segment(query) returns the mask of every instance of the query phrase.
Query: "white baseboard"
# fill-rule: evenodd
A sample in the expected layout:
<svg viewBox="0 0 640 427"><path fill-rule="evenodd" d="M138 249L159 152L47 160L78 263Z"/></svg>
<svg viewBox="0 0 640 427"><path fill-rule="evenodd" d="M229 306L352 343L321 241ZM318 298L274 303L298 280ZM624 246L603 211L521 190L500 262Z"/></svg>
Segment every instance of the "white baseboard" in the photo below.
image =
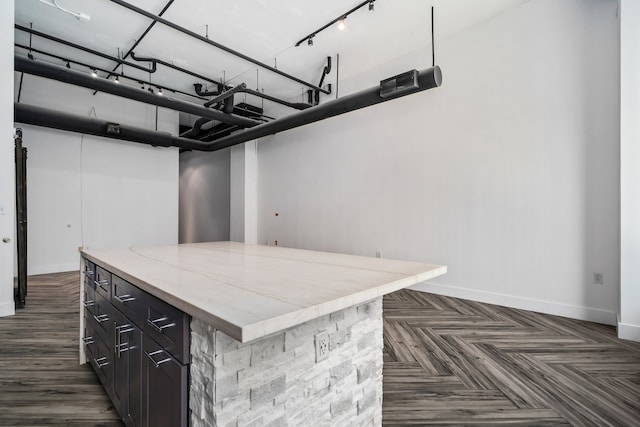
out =
<svg viewBox="0 0 640 427"><path fill-rule="evenodd" d="M28 271L28 275L34 275L64 272L79 270L80 268L80 262L65 264L49 265L29 266Z"/></svg>
<svg viewBox="0 0 640 427"><path fill-rule="evenodd" d="M509 307L565 317L616 326L617 320L617 312L585 307L527 298L475 290L471 289L433 283L423 282L412 287L412 289L446 296Z"/></svg>
<svg viewBox="0 0 640 427"><path fill-rule="evenodd" d="M618 322L617 326L618 338L640 342L640 326L627 324Z"/></svg>
<svg viewBox="0 0 640 427"><path fill-rule="evenodd" d="M13 301L9 302L0 304L0 317L10 316L15 314L15 303Z"/></svg>

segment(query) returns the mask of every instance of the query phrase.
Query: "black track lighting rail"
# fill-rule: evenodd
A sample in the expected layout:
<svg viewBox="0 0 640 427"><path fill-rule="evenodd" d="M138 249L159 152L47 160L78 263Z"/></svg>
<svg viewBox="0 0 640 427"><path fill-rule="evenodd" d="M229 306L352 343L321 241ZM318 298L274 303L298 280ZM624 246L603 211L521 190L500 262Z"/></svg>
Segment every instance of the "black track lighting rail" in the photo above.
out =
<svg viewBox="0 0 640 427"><path fill-rule="evenodd" d="M339 21L344 20L352 13L369 4L369 11L373 10L373 5L375 0L365 0L353 8L339 16L323 26L312 32L298 41L295 45L297 47L301 45L304 41L309 41L309 45L313 45L313 39L316 35L334 24Z"/></svg>
<svg viewBox="0 0 640 427"><path fill-rule="evenodd" d="M248 56L185 28L163 18L122 0L112 0L110 1L153 20L161 23L173 29L233 55L253 64L279 75L303 85L309 88L320 91L326 94L331 92L280 70Z"/></svg>
<svg viewBox="0 0 640 427"><path fill-rule="evenodd" d="M33 35L80 50L112 61L116 62L120 65L124 64L130 67L149 73L155 73L156 69L154 65L149 69L134 63L129 62L113 56L95 50L48 34L35 30L16 24L14 28L27 33Z"/></svg>
<svg viewBox="0 0 640 427"><path fill-rule="evenodd" d="M40 54L63 61L68 64L72 63L89 69L104 72L108 78L112 76L129 80L134 82L148 84L136 78L127 76L123 74L107 70L90 64L75 60L69 59L65 57L41 50L17 43L15 43L14 46L28 51ZM178 94L184 95L201 100L206 100L206 98L176 89L162 85L154 84L152 86Z"/></svg>

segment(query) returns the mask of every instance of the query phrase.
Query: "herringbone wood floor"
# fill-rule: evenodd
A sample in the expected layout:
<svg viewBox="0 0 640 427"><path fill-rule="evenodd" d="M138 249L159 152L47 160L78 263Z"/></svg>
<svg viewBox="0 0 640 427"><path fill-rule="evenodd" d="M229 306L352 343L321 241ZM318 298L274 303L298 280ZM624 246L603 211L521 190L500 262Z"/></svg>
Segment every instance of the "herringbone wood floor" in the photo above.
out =
<svg viewBox="0 0 640 427"><path fill-rule="evenodd" d="M384 365L383 422L384 426L407 425L511 425L640 426L640 344L617 339L613 327L412 291L404 290L384 297Z"/></svg>
<svg viewBox="0 0 640 427"><path fill-rule="evenodd" d="M385 364L384 369L383 421L384 426L411 425L589 425L640 426L640 344L617 339L612 327L405 290L384 297ZM30 276L26 308L18 311L15 317L0 318L0 425L21 426L120 426L116 414L92 370L87 366L78 366L78 272Z"/></svg>

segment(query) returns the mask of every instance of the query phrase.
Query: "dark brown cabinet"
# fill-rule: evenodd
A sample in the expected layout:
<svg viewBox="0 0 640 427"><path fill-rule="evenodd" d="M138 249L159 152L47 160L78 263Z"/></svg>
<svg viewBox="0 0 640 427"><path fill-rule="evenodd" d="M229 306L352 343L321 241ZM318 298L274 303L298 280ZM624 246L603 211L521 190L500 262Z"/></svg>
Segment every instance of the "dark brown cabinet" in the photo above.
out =
<svg viewBox="0 0 640 427"><path fill-rule="evenodd" d="M84 330L83 340L86 356L126 425L130 427L188 426L189 344L189 316L163 301L156 298L104 268L85 259L83 260Z"/></svg>
<svg viewBox="0 0 640 427"><path fill-rule="evenodd" d="M161 346L152 339L147 339L144 343L143 376L146 383L143 388L143 426L174 427L187 427L188 367L179 362Z"/></svg>

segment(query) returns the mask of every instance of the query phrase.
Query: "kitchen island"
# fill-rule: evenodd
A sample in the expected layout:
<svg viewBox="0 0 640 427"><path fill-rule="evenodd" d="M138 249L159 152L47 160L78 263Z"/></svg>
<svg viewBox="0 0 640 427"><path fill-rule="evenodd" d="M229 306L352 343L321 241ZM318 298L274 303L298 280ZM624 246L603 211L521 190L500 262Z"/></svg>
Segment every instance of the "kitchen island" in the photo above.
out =
<svg viewBox="0 0 640 427"><path fill-rule="evenodd" d="M102 369L106 389L128 425L190 425L194 426L265 425L380 425L382 396L382 296L446 273L444 266L230 242L213 242L153 247L83 251L83 273L81 299L81 362L90 361L100 377ZM155 413L173 405L184 407L154 421ZM161 393L162 387L174 387L177 391ZM167 416L179 421L169 423ZM114 385L119 377L121 386Z"/></svg>

